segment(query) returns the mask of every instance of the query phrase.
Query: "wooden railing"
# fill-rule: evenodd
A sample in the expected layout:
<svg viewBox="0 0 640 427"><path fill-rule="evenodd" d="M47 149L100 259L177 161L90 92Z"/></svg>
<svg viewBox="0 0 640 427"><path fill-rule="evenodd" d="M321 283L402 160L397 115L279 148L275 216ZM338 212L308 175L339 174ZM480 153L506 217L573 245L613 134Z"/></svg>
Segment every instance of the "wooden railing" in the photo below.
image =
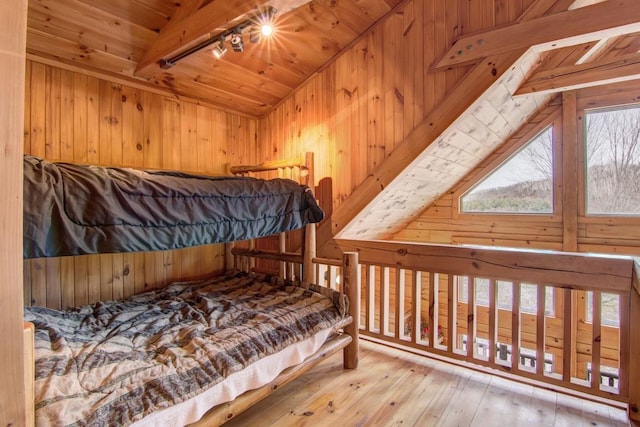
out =
<svg viewBox="0 0 640 427"><path fill-rule="evenodd" d="M630 418L637 419L640 393L640 368L635 355L640 354L640 266L632 258L544 251L384 242L337 240L342 250L359 253L361 281L361 336L421 353L430 354L491 369L500 374L628 404ZM610 304L602 305L603 294Z"/></svg>

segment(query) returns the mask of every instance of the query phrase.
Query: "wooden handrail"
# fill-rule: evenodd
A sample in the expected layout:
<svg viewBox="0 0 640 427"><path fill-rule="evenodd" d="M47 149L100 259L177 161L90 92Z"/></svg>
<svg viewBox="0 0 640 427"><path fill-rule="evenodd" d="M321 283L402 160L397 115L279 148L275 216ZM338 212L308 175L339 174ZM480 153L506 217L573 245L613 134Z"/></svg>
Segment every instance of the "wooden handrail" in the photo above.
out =
<svg viewBox="0 0 640 427"><path fill-rule="evenodd" d="M385 266L464 275L471 274L475 276L509 280L521 280L579 290L603 290L603 283L606 283L606 292L621 294L629 292L634 264L632 257L519 249L411 243L380 241L364 241L337 239L336 241L343 252L356 251L360 254L360 262Z"/></svg>

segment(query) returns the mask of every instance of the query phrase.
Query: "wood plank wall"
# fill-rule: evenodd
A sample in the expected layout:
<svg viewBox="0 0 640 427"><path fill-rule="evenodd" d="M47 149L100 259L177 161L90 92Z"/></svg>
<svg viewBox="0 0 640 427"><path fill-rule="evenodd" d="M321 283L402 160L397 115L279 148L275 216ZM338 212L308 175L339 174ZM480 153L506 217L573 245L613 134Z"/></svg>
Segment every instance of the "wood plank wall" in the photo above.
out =
<svg viewBox="0 0 640 427"><path fill-rule="evenodd" d="M448 192L427 209L413 222L394 236L395 240L419 241L436 243L475 244L562 250L565 230L563 219L563 186L560 179L556 179L554 186L554 215L539 216L523 215L459 214L458 209L458 198L469 188L489 173L507 157L548 125L554 126L555 149L554 156L561 158L563 147L567 143L562 141L562 118L561 99L559 98L552 103ZM577 210L577 246L572 250L580 252L595 252L640 255L640 217L585 216L583 196ZM576 92L575 115L579 123L584 123L584 109L637 103L640 82L626 82L597 88L583 89ZM580 195L584 190L584 166L581 162L576 165L578 172L578 182L571 187L577 188ZM582 144L582 125L578 125L578 144ZM557 177L561 176L560 162L556 162L555 173ZM582 156L577 156L578 163Z"/></svg>
<svg viewBox="0 0 640 427"><path fill-rule="evenodd" d="M316 160L315 177L320 186L319 199L334 201L328 210L335 209L344 201L375 167L379 165L410 132L447 94L468 69L461 67L448 71L432 72L431 66L458 35L493 27L515 21L533 1L527 0L482 1L478 0L410 0L403 3L324 69L315 75L259 122L259 159L273 159L299 152L314 151Z"/></svg>
<svg viewBox="0 0 640 427"><path fill-rule="evenodd" d="M626 82L617 85L579 90L570 104L575 111L567 111L560 96L481 164L404 229L394 236L395 240L458 244L472 244L562 250L567 241L574 240L571 251L629 254L637 256L640 252L640 217L585 216L584 197L578 197L580 202L570 218L563 214L563 188L573 188L573 193L583 194L585 186L584 165L580 162L582 150L565 146L569 143L563 140L563 113L577 121L578 137L572 143L583 144L582 124L584 120L585 109L637 103L640 82ZM459 214L458 201L460 196L539 132L548 126L553 126L555 143L554 156L561 160L564 153L574 153L574 168L578 170L577 182L562 184L562 162L558 161L554 166L554 173L557 178L554 183L554 214L541 216L521 215ZM576 312L575 325L577 336L575 350L577 358L576 374L584 378L586 363L591 361L592 339L592 324L586 321L586 297L584 292L576 292ZM603 325L601 329L603 348L603 362L609 366L617 366L618 360L617 354L620 330L616 327ZM549 316L546 322L546 343L562 342L561 317ZM564 220L577 225L577 244L573 238L566 239L566 233L572 233L572 226L565 227ZM523 338L532 333L530 324L523 322ZM547 345L546 352L559 355L559 349L552 345ZM466 319L459 319L459 328L464 331ZM466 304L458 303L459 312L466 312ZM482 325L478 333L482 336ZM446 310L441 314L446 318ZM562 296L556 295L556 301Z"/></svg>
<svg viewBox="0 0 640 427"><path fill-rule="evenodd" d="M2 381L0 388L0 426L21 426L26 424L25 403L25 364L23 356L23 326L21 253L22 249L22 150L21 146L23 93L27 13L27 0L22 0L0 2L0 80L3 85L0 103L0 204L3 208L0 221L0 271L2 271L2 284L0 292L0 340L3 346L0 356L0 364L3 368Z"/></svg>
<svg viewBox="0 0 640 427"><path fill-rule="evenodd" d="M24 126L24 152L51 160L68 161L103 165L177 170L207 174L223 174L227 163L240 164L255 163L257 120L217 110L186 100L179 100L27 60ZM224 248L220 245L207 245L183 250L66 257L24 261L24 304L61 308L124 296L162 286L173 280L200 277L223 270Z"/></svg>

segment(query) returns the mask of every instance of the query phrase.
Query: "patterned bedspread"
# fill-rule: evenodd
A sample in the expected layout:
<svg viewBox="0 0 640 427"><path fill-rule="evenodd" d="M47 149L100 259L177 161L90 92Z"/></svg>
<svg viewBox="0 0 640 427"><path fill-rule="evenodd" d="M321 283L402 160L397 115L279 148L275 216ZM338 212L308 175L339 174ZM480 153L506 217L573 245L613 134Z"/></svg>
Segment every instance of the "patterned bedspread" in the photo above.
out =
<svg viewBox="0 0 640 427"><path fill-rule="evenodd" d="M164 289L140 294L125 300L103 302L63 311L34 307L25 307L25 320L32 321L36 328L36 425L113 426L128 425L153 411L185 400L221 381L228 375L267 355L274 353L325 328L331 327L346 316L346 297L327 289L284 282L280 279L242 273L198 282L176 283Z"/></svg>

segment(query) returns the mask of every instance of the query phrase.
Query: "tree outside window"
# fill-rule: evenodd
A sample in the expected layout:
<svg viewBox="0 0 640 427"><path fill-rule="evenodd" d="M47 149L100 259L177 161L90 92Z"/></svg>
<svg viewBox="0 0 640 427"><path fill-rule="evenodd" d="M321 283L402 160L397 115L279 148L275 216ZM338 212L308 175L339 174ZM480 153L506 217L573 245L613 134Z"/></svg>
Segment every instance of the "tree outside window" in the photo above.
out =
<svg viewBox="0 0 640 427"><path fill-rule="evenodd" d="M538 214L548 214L553 212L553 191L552 133L552 127L548 127L530 141L521 149L461 197L461 212L466 213Z"/></svg>
<svg viewBox="0 0 640 427"><path fill-rule="evenodd" d="M596 215L640 215L640 106L634 106L622 108L589 111L586 115L585 126L585 143L587 196L586 209L587 214Z"/></svg>

